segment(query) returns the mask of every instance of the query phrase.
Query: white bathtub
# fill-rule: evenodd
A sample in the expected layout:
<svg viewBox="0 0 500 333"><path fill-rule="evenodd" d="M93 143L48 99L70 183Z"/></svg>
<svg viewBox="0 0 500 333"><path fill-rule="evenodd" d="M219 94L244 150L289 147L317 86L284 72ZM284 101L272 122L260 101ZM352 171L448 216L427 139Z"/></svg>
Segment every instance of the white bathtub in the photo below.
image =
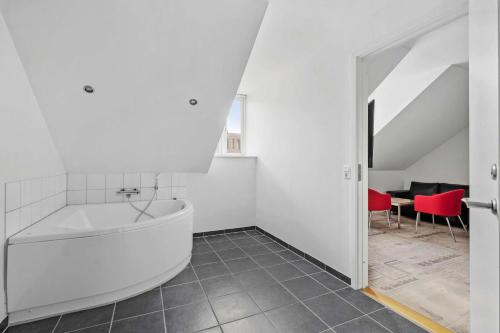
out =
<svg viewBox="0 0 500 333"><path fill-rule="evenodd" d="M7 304L10 323L19 323L63 313L102 305L133 296L167 281L183 270L190 261L192 246L193 216L193 207L190 202L182 200L159 200L152 203L147 212L156 218L143 216L139 222L133 223L138 213L126 203L78 206L68 206L34 225L8 238L7 255ZM144 207L147 202L136 202L137 207Z"/></svg>

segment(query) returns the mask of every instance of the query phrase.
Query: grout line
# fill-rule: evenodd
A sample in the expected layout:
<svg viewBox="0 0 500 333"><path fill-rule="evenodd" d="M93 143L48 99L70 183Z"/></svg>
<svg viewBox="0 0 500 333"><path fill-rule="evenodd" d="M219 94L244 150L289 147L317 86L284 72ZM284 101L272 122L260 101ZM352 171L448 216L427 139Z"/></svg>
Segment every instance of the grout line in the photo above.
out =
<svg viewBox="0 0 500 333"><path fill-rule="evenodd" d="M159 290L160 294L161 301L162 307L163 322L164 326L164 332L167 333L166 321L165 312L164 304L163 299L163 289L161 285L160 286Z"/></svg>
<svg viewBox="0 0 500 333"><path fill-rule="evenodd" d="M280 281L274 278L274 276L265 268L260 265L256 262L250 257L250 259L265 271L272 277L276 280L279 285L286 290L304 306L328 328L330 326L325 322L310 309L294 294ZM273 322L270 318L269 318L266 316L273 326L274 328L275 326ZM293 305L292 303L291 305L284 306L287 307ZM249 237L253 238L250 234ZM266 314L266 311L262 313ZM287 260L284 258L283 258L283 259ZM296 304L298 303L293 303Z"/></svg>
<svg viewBox="0 0 500 333"><path fill-rule="evenodd" d="M90 328L92 328L108 324L111 324L111 322L103 322L105 323L101 323L85 327L79 328L75 330L71 330L62 332L63 333L76 333L81 332Z"/></svg>
<svg viewBox="0 0 500 333"><path fill-rule="evenodd" d="M309 274L308 274L299 268L292 263L300 260L289 261L283 257L286 261L303 273L305 274L305 276L297 277L283 281L275 280L284 288L304 306L323 322L328 328L332 328L329 325L316 315L316 313L307 306L303 301L305 301L326 295L331 293L334 294L350 305L357 309L358 311L364 315L369 315L366 314L348 301L344 299L344 298L337 294L337 291L346 289L350 287L341 280L329 273L325 269ZM321 295L317 295L313 297L301 300L292 293L282 282L284 282L304 277L307 276L311 278L327 289L329 292ZM325 272L334 278L340 281L346 285L346 287L338 290L334 291L315 279L311 275L315 274ZM277 265L267 267L263 267L263 266L257 263L261 267L269 274L273 276L268 270L267 268L277 266ZM372 313L384 309L386 307L373 311L369 313ZM308 262L313 263L306 259L302 258ZM376 321L380 325L385 328L385 327ZM361 316L356 318L363 317Z"/></svg>
<svg viewBox="0 0 500 333"><path fill-rule="evenodd" d="M266 314L259 306L251 296L245 288L243 288L243 292L251 298L254 303L261 311L261 312L266 318L273 328L275 328L277 332L278 330L275 326L275 325ZM229 271L231 275L232 278L234 278L234 274L225 263L216 251L214 249L214 251L216 254L221 260ZM246 254L246 252L234 242L226 236L229 240L231 242L235 245L241 250ZM252 259L251 260L259 267L259 264L257 263ZM208 242L207 242L211 248L213 248L211 244ZM244 318L252 317L250 315ZM237 320L245 319L243 318L241 318ZM248 235L253 238L251 235L247 234ZM258 314L253 314L256 315Z"/></svg>
<svg viewBox="0 0 500 333"><path fill-rule="evenodd" d="M116 308L117 303L115 301L112 314L111 319L110 325L108 333L111 333L111 331L114 319Z"/></svg>
<svg viewBox="0 0 500 333"><path fill-rule="evenodd" d="M34 201L24 205L20 205L20 206L14 209L9 210L5 210L5 214L7 214L13 212L17 210L21 210L22 208L26 208L35 204L40 203L45 200L48 199L56 197L67 191L65 190L53 194L46 197L42 197L41 199ZM5 188L5 190L5 208L6 206L6 200L7 192Z"/></svg>
<svg viewBox="0 0 500 333"><path fill-rule="evenodd" d="M52 333L54 333L62 318L62 315L60 315L52 331Z"/></svg>
<svg viewBox="0 0 500 333"><path fill-rule="evenodd" d="M161 312L163 310L155 310L157 311L153 311L139 314L127 317L114 320L112 321L114 322L118 322L123 321L140 317L157 313ZM90 327L97 326L95 325L94 325ZM103 324L99 324L97 325L101 325Z"/></svg>
<svg viewBox="0 0 500 333"><path fill-rule="evenodd" d="M220 323L218 318L217 317L212 305L208 296L206 292L201 283L201 281L198 276L193 266L192 269L197 279L197 281L196 281L199 285L203 292L209 305L213 315L215 317L217 324L217 326L220 326ZM193 304L192 302L191 304Z"/></svg>

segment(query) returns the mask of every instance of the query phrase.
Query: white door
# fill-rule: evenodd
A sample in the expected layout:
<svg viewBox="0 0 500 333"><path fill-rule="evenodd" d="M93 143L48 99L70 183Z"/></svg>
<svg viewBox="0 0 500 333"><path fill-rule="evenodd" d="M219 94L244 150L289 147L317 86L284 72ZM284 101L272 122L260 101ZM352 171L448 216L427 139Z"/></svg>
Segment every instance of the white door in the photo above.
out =
<svg viewBox="0 0 500 333"><path fill-rule="evenodd" d="M499 89L500 85L499 70L499 0L469 0L469 33L470 53L469 66L470 139L470 200L486 204L499 199L499 179L490 173L493 164L499 165ZM499 318L500 314L499 299L500 294L499 283L499 271L500 267L499 254L499 216L493 213L491 209L478 207L470 209L470 265L471 333L500 332Z"/></svg>

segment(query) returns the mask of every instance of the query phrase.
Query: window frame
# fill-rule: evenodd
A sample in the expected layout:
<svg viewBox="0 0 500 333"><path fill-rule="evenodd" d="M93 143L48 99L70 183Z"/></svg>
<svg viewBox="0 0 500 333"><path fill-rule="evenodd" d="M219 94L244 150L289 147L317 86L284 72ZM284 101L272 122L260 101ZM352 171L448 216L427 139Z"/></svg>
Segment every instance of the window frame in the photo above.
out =
<svg viewBox="0 0 500 333"><path fill-rule="evenodd" d="M224 127L219 141L214 156L246 156L246 110L247 96L243 94L237 94L233 100L238 100L241 104L241 122L240 145L240 153L227 153L227 118L226 120L226 124Z"/></svg>

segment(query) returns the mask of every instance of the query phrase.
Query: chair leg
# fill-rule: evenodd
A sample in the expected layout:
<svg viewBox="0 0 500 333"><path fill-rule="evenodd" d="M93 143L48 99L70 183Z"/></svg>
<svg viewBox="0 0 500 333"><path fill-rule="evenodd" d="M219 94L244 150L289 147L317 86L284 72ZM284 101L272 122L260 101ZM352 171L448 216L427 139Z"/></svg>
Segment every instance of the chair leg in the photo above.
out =
<svg viewBox="0 0 500 333"><path fill-rule="evenodd" d="M371 223L372 217L372 213L370 210L369 215L369 231L371 228Z"/></svg>
<svg viewBox="0 0 500 333"><path fill-rule="evenodd" d="M432 217L433 228L435 228L435 217L433 214Z"/></svg>
<svg viewBox="0 0 500 333"><path fill-rule="evenodd" d="M460 221L462 225L464 230L465 230L466 233L468 233L467 227L466 226L461 218L461 216L459 215L457 216Z"/></svg>
<svg viewBox="0 0 500 333"><path fill-rule="evenodd" d="M390 219L389 210L387 210L386 213L388 222L389 228L391 227L391 223Z"/></svg>
<svg viewBox="0 0 500 333"><path fill-rule="evenodd" d="M452 230L450 222L448 217L446 217L446 220L448 224L449 228L449 229L454 240L455 243L456 241L456 239Z"/></svg>
<svg viewBox="0 0 500 333"><path fill-rule="evenodd" d="M415 227L416 229L416 233L418 233L418 226L420 219L420 212L417 212L416 223Z"/></svg>

